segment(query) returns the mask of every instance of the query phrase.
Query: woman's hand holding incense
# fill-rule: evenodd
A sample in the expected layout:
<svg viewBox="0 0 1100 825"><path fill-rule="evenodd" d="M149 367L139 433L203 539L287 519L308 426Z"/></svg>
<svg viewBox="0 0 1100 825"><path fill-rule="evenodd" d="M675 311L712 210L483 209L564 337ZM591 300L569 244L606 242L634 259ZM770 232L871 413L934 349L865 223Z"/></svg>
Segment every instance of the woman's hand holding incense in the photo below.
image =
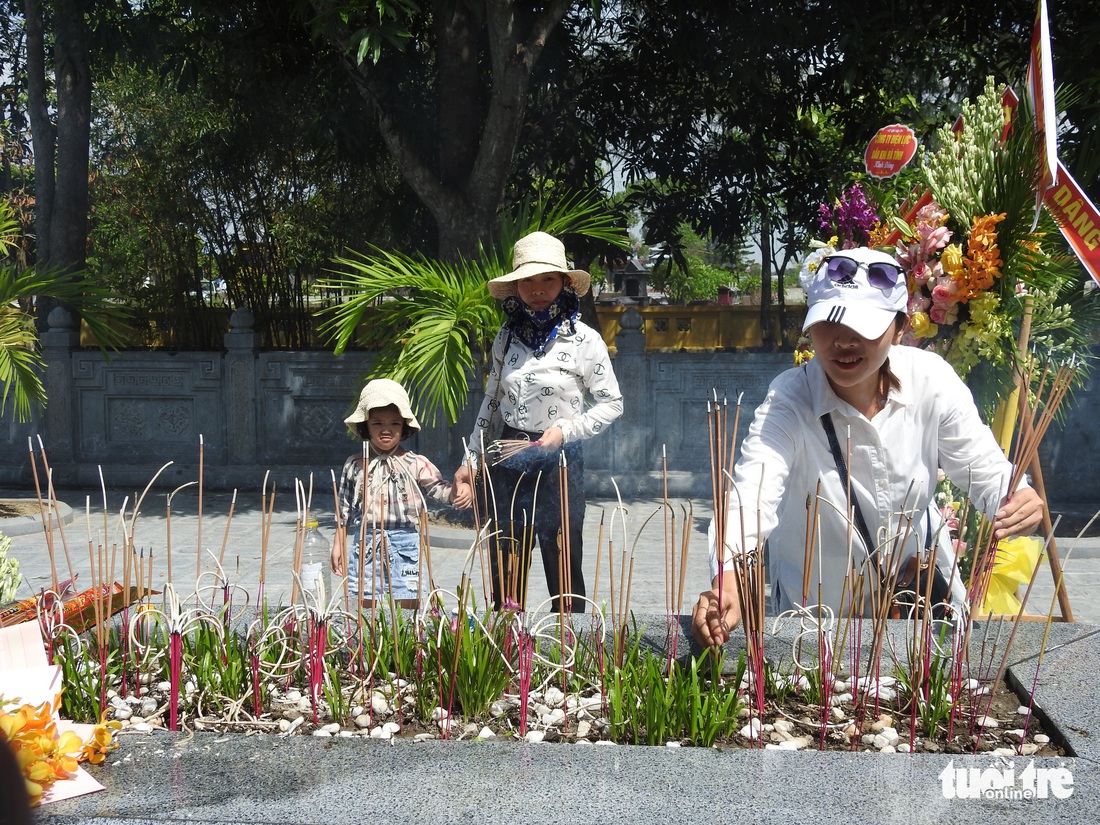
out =
<svg viewBox="0 0 1100 825"><path fill-rule="evenodd" d="M554 426L543 432L537 443L542 450L550 452L560 449L564 441L564 437L560 427Z"/></svg>
<svg viewBox="0 0 1100 825"><path fill-rule="evenodd" d="M1008 496L996 514L993 526L994 536L997 541L1011 536L1028 535L1042 522L1044 507L1042 499L1033 488L1023 487Z"/></svg>
<svg viewBox="0 0 1100 825"><path fill-rule="evenodd" d="M719 602L719 577L715 577L712 590L702 592L693 610L692 623L693 636L701 646L715 646L724 644L729 640L731 632L741 623L741 613L737 593L735 575L732 571L722 575L721 606Z"/></svg>

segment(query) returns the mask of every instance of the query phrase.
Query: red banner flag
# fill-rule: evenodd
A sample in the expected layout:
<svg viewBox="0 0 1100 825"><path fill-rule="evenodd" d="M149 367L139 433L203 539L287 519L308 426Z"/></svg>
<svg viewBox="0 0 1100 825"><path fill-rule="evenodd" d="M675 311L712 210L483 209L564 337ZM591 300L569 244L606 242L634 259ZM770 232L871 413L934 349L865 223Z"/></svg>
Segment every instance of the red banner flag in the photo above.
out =
<svg viewBox="0 0 1100 825"><path fill-rule="evenodd" d="M1059 162L1057 172L1057 183L1045 192L1044 202L1071 247L1095 281L1100 285L1100 213L1066 168Z"/></svg>
<svg viewBox="0 0 1100 825"><path fill-rule="evenodd" d="M1036 132L1042 137L1044 148L1044 161L1037 190L1036 215L1036 225L1038 220L1038 212L1046 191L1057 183L1058 169L1056 134L1056 108L1054 94L1053 69L1046 0L1040 0L1033 31L1027 77L1028 94L1034 111Z"/></svg>

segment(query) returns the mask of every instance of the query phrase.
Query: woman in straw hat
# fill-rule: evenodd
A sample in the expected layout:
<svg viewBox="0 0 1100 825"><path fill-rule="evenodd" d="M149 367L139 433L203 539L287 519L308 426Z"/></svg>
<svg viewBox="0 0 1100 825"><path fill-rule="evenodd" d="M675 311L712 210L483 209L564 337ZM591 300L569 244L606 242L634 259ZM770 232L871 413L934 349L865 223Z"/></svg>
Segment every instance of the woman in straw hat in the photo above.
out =
<svg viewBox="0 0 1100 825"><path fill-rule="evenodd" d="M436 466L426 458L401 447L400 442L420 430L405 389L397 382L386 378L369 381L362 391L355 411L344 420L350 431L363 440L363 451L347 457L338 487L340 517L331 554L332 572L347 576L349 593L369 603L377 593L388 593L402 607L416 608L419 602L420 520L426 497L460 506L469 506L470 492L468 485L445 482Z"/></svg>
<svg viewBox="0 0 1100 825"><path fill-rule="evenodd" d="M933 499L940 467L992 522L995 538L1028 533L1042 520L1043 501L1027 484L1014 491L1008 489L1012 467L982 420L967 387L943 358L929 351L898 345L905 325L908 294L905 272L889 254L869 248L851 248L826 256L805 281L808 309L804 327L813 341L815 358L780 375L772 383L741 446L722 549L722 568L712 540L712 589L701 594L693 612L693 634L702 645L723 644L741 619L733 554L753 552L767 542L773 611L786 611L808 600L829 606L838 613L865 613L870 605L853 599L849 570L860 570L873 587L882 579L915 577L916 554L937 557L931 588L934 603L948 601L957 612L964 609L966 595L959 578L953 548ZM817 494L820 505L815 544L808 546L807 500ZM807 568L807 546L817 555Z"/></svg>
<svg viewBox="0 0 1100 825"><path fill-rule="evenodd" d="M584 598L586 592L582 572L582 529L585 507L581 442L602 432L622 414L622 399L606 345L599 332L579 320L579 298L589 290L590 274L569 267L562 242L545 232L533 232L514 244L513 271L488 281L489 294L501 301L507 318L494 341L486 393L468 443L474 461L485 459L489 468L485 508L494 532L490 545L492 599L496 608L513 601L524 607L532 542L538 540L554 611L560 611L562 593ZM566 611L583 611L582 598L567 598ZM455 476L456 483L470 480L469 466L462 467ZM566 476L566 497L561 495L560 480Z"/></svg>

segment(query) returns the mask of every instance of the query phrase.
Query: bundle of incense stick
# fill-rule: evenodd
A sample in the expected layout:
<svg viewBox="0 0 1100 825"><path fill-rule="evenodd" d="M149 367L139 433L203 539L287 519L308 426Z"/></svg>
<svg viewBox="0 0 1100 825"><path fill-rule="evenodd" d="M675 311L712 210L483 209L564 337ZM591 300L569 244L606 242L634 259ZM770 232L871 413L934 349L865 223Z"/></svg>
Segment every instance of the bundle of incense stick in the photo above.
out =
<svg viewBox="0 0 1100 825"><path fill-rule="evenodd" d="M739 423L741 399L743 394L739 394L736 402L732 433L729 429L729 412L726 398L719 405L717 391L713 391L713 404L709 399L707 406L707 426L708 432L716 550L718 558L718 592L719 604L723 599L723 576L726 551L729 545L726 533L728 521L731 495L735 490L733 484L737 434ZM736 546L744 548L744 525L742 520L740 543Z"/></svg>
<svg viewBox="0 0 1100 825"><path fill-rule="evenodd" d="M513 457L524 450L542 443L538 440L533 441L526 439L499 439L490 442L486 449L486 457L491 466L495 466Z"/></svg>
<svg viewBox="0 0 1100 825"><path fill-rule="evenodd" d="M1075 378L1078 368L1076 359L1059 366L1051 377L1050 364L1044 365L1032 403L1028 404L1025 398L1021 396L1020 422L1010 458L1014 466L1008 488L1008 496L1014 494L1026 473L1036 464L1039 446ZM981 604L990 583L997 552L997 542L990 530L979 551L972 570L969 595L973 604ZM1033 369L1029 366L1025 371L1022 383L1023 389L1032 386Z"/></svg>

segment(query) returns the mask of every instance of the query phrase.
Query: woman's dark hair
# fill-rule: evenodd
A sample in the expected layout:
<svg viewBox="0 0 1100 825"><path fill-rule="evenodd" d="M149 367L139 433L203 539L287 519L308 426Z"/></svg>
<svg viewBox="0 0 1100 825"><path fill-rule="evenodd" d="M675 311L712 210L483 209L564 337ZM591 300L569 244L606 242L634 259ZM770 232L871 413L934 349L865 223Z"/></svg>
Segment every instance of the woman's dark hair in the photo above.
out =
<svg viewBox="0 0 1100 825"><path fill-rule="evenodd" d="M884 396L890 391L896 391L901 389L901 382L891 370L889 364L889 358L880 366L880 390ZM896 314L895 321L895 335L903 330L908 321L908 316L904 311L900 311Z"/></svg>
<svg viewBox="0 0 1100 825"><path fill-rule="evenodd" d="M0 801L0 825L31 825L32 821L30 805L23 774L9 743L0 734Z"/></svg>

